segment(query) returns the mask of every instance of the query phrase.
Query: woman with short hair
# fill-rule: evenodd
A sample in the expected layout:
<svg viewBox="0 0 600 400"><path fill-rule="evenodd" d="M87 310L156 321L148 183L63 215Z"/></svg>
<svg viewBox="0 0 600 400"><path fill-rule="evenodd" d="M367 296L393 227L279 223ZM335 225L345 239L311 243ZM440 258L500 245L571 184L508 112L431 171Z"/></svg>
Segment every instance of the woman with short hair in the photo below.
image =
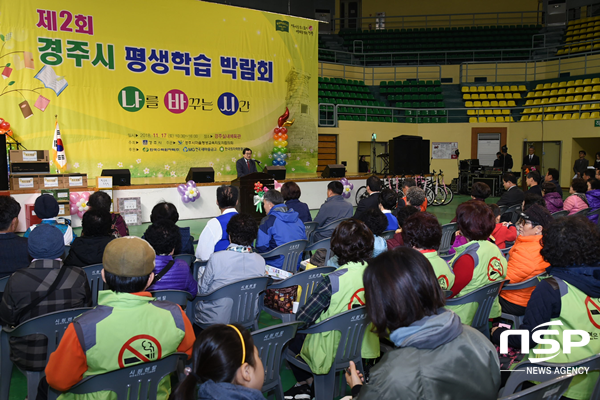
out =
<svg viewBox="0 0 600 400"><path fill-rule="evenodd" d="M572 182L569 191L572 194L564 200L564 210L570 211L568 215L572 215L576 213L589 207L588 200L586 196L587 188L587 183L581 178L576 178L572 180Z"/></svg>
<svg viewBox="0 0 600 400"><path fill-rule="evenodd" d="M388 337L395 345L394 349L384 354L378 364L371 369L369 383L363 386L358 372L352 361L346 377L354 398L383 400L442 399L468 399L489 400L496 399L500 383L500 368L496 350L486 337L468 325L464 325L456 314L444 307L446 300L428 260L416 250L400 247L371 260L363 275L367 313L377 334L383 338Z"/></svg>
<svg viewBox="0 0 600 400"><path fill-rule="evenodd" d="M293 181L289 181L284 183L281 188L281 192L283 196L286 206L294 211L298 212L298 217L303 223L312 221L312 216L311 216L309 208L307 204L299 201L301 194L301 190L299 186Z"/></svg>

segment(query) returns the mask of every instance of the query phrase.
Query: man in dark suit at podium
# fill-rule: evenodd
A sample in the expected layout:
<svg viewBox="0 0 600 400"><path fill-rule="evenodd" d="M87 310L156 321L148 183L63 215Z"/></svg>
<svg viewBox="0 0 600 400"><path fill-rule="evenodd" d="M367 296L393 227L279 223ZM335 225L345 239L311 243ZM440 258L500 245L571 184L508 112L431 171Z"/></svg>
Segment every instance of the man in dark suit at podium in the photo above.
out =
<svg viewBox="0 0 600 400"><path fill-rule="evenodd" d="M535 155L535 151L534 147L529 147L528 151L529 153L523 160L523 165L532 166L538 166L540 165L540 161L539 156Z"/></svg>
<svg viewBox="0 0 600 400"><path fill-rule="evenodd" d="M236 162L237 176L238 178L242 177L251 173L257 172L256 161L252 159L252 150L246 147L243 151L243 157Z"/></svg>

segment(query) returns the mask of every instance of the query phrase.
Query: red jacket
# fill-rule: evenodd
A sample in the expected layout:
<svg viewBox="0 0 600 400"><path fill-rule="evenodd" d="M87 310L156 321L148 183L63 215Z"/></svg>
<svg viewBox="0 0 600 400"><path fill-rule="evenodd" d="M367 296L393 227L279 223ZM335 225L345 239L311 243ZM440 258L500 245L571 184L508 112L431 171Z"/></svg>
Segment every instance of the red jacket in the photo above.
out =
<svg viewBox="0 0 600 400"><path fill-rule="evenodd" d="M495 243L501 250L506 248L505 242L514 242L517 237L517 231L515 225L510 225L506 227L501 223L497 223L495 228L491 236L495 239Z"/></svg>

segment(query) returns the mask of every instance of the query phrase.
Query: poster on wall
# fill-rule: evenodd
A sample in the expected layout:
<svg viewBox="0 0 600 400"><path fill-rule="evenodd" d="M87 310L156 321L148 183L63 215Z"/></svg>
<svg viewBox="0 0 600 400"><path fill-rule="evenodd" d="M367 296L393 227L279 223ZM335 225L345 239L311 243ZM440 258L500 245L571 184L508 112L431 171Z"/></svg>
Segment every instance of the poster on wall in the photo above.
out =
<svg viewBox="0 0 600 400"><path fill-rule="evenodd" d="M16 137L28 149L51 149L57 119L59 120L68 173L86 173L92 181L104 169L129 168L133 182L152 181L179 182L185 180L189 167L214 167L217 182L236 178L235 161L240 158L245 147L253 149L253 157L266 165L286 165L288 173L315 172L317 165L318 22L312 20L192 0L148 3L142 0L91 2L25 0L0 2L0 69L4 78L0 83L0 117L9 121ZM293 125L287 127L286 137L274 142L274 130L287 107Z"/></svg>
<svg viewBox="0 0 600 400"><path fill-rule="evenodd" d="M458 148L458 142L432 142L432 159L457 159L458 156L455 153Z"/></svg>

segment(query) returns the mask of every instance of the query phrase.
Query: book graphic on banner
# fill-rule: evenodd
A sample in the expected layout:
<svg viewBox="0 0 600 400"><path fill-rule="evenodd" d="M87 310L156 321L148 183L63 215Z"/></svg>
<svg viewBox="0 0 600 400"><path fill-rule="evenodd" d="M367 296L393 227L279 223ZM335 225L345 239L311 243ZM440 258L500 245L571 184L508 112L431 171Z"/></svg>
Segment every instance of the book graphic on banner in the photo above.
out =
<svg viewBox="0 0 600 400"><path fill-rule="evenodd" d="M41 95L39 95L39 96L34 105L34 106L44 112L50 102L50 100Z"/></svg>
<svg viewBox="0 0 600 400"><path fill-rule="evenodd" d="M62 92L68 85L68 83L64 77L57 75L51 66L45 65L34 77L39 80L43 83L46 88L50 88L55 92L58 97Z"/></svg>

